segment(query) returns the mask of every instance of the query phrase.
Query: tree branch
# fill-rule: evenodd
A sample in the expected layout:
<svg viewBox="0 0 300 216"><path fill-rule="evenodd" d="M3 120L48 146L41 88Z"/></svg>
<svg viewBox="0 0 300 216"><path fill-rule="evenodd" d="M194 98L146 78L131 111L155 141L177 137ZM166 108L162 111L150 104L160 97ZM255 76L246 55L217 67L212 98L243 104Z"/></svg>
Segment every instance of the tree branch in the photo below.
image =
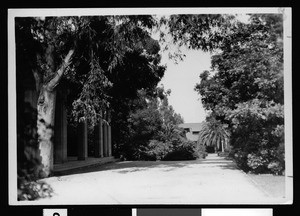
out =
<svg viewBox="0 0 300 216"><path fill-rule="evenodd" d="M65 70L67 66L71 63L71 59L74 52L74 51L75 50L71 49L66 56L61 66L56 72L55 76L51 79L47 85L47 88L51 91L58 85L61 78L62 77Z"/></svg>
<svg viewBox="0 0 300 216"><path fill-rule="evenodd" d="M41 76L38 72L37 69L33 69L32 72L35 79L36 89L36 90L38 93L41 85L42 79L41 81Z"/></svg>
<svg viewBox="0 0 300 216"><path fill-rule="evenodd" d="M39 54L38 55L37 53L36 58L37 65L31 64L30 64L33 69L32 70L33 76L35 80L35 83L36 91L39 93L40 88L43 81L43 78L41 73L39 73L38 69L37 69L39 64L41 60L41 58Z"/></svg>

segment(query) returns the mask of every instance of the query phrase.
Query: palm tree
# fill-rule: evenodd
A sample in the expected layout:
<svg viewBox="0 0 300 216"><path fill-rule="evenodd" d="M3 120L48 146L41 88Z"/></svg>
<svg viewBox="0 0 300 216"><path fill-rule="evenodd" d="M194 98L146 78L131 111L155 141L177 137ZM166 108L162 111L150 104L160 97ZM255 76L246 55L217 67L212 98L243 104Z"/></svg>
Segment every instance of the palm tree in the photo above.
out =
<svg viewBox="0 0 300 216"><path fill-rule="evenodd" d="M214 119L211 119L211 120L202 124L202 128L200 129L198 141L198 145L203 144L201 145L212 146L223 152L227 148L228 144L229 137L230 135L226 124L222 124L218 121Z"/></svg>

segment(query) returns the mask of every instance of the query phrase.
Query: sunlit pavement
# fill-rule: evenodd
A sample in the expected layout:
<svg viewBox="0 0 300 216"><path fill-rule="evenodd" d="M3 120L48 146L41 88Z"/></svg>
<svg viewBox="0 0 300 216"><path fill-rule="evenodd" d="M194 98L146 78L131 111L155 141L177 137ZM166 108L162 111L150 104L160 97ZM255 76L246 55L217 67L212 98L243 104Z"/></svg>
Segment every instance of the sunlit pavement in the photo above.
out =
<svg viewBox="0 0 300 216"><path fill-rule="evenodd" d="M287 201L282 198L275 198L262 191L248 178L246 174L239 170L231 160L227 160L214 154L210 154L205 160L185 161L163 161L158 162L136 161L135 162L127 161L104 165L100 167L86 169L84 173L48 178L43 180L52 186L54 193L52 197L39 200L27 203L34 204L44 205L51 204L59 205L70 204L233 204L266 204L270 203L274 204L283 203Z"/></svg>

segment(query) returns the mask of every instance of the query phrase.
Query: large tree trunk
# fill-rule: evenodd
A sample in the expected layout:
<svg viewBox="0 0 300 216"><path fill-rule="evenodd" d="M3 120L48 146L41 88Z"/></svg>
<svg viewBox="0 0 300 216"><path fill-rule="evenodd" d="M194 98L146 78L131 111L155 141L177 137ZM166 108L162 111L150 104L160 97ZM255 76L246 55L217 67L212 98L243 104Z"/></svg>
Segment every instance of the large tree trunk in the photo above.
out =
<svg viewBox="0 0 300 216"><path fill-rule="evenodd" d="M66 68L70 62L71 57L74 51L71 49L65 58L63 63L61 67L55 72L55 76L48 82L41 85L40 90L37 107L38 113L37 123L38 143L39 154L41 158L41 163L42 167L40 172L39 177L43 178L49 176L53 169L53 154L54 122L55 116L56 94L56 86L58 85L61 78Z"/></svg>
<svg viewBox="0 0 300 216"><path fill-rule="evenodd" d="M50 91L47 86L43 86L40 92L38 103L38 120L37 124L39 139L39 151L42 165L42 169L40 173L40 177L46 177L50 175L52 171L53 167L53 146L54 124L55 111L56 95L56 91L54 90Z"/></svg>

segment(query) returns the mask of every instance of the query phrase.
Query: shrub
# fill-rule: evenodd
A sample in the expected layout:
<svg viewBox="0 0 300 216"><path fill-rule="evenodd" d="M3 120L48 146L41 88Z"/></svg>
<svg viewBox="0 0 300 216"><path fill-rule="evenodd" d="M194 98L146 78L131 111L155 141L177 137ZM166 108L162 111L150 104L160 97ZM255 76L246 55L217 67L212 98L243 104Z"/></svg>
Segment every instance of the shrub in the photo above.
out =
<svg viewBox="0 0 300 216"><path fill-rule="evenodd" d="M248 154L247 159L247 164L252 171L252 172L257 173L265 173L267 171L267 167L268 161L266 153L263 152L263 153L256 154L252 153L253 154Z"/></svg>
<svg viewBox="0 0 300 216"><path fill-rule="evenodd" d="M181 160L193 160L197 158L197 156L193 153L195 153L191 147L187 147L187 146L185 147L180 147L172 151L166 155L166 156L162 159L166 161Z"/></svg>
<svg viewBox="0 0 300 216"><path fill-rule="evenodd" d="M256 173L269 173L278 174L284 172L284 149L283 145L284 141L284 118L283 105L272 101L253 99L253 100L237 104L235 110L228 111L226 119L231 122L231 138L230 136L231 145L234 151L233 155L239 167L240 167L245 171L250 171Z"/></svg>
<svg viewBox="0 0 300 216"><path fill-rule="evenodd" d="M284 174L285 168L285 158L284 147L284 143L281 143L278 148L273 148L269 150L270 156L268 167L269 170L273 173L277 175L280 175Z"/></svg>
<svg viewBox="0 0 300 216"><path fill-rule="evenodd" d="M34 181L28 181L24 179L19 179L18 184L18 200L35 200L40 198L51 197L53 193L53 190L50 185L44 182L38 181L40 182Z"/></svg>
<svg viewBox="0 0 300 216"><path fill-rule="evenodd" d="M208 155L205 151L205 146L201 145L197 145L195 142L189 141L184 138L180 137L172 140L173 141L168 141L164 142L157 140L151 140L148 145L147 147L140 151L140 159L145 160L153 160L151 161L160 160L194 160L200 158L204 158Z"/></svg>
<svg viewBox="0 0 300 216"><path fill-rule="evenodd" d="M238 167L242 169L243 171L248 172L250 169L248 165L247 164L247 154L248 156L247 152L243 151L240 149L235 149L237 150L233 150L229 153L229 157L232 157L235 161Z"/></svg>
<svg viewBox="0 0 300 216"><path fill-rule="evenodd" d="M284 164L283 164L279 161L273 160L275 161L270 162L268 165L268 169L273 173L277 175L282 175L284 171Z"/></svg>
<svg viewBox="0 0 300 216"><path fill-rule="evenodd" d="M249 153L246 151L242 151L241 149L233 151L230 152L230 156L234 159L239 167L246 172L250 172L258 174L258 173L262 174L263 173L269 173L278 175L282 175L284 172L285 168L284 151L282 146L277 147L279 148L263 149L262 150L255 152Z"/></svg>
<svg viewBox="0 0 300 216"><path fill-rule="evenodd" d="M168 153L172 151L172 144L169 142L163 142L156 140L151 140L149 143L148 147L145 149L147 150L142 152L144 153L141 153L143 159L146 160L162 160Z"/></svg>
<svg viewBox="0 0 300 216"><path fill-rule="evenodd" d="M205 152L202 146L200 146L198 147L196 143L182 138L177 146L174 146L173 150L166 155L163 159L164 160L194 160L200 158L200 157L205 158L206 156Z"/></svg>

